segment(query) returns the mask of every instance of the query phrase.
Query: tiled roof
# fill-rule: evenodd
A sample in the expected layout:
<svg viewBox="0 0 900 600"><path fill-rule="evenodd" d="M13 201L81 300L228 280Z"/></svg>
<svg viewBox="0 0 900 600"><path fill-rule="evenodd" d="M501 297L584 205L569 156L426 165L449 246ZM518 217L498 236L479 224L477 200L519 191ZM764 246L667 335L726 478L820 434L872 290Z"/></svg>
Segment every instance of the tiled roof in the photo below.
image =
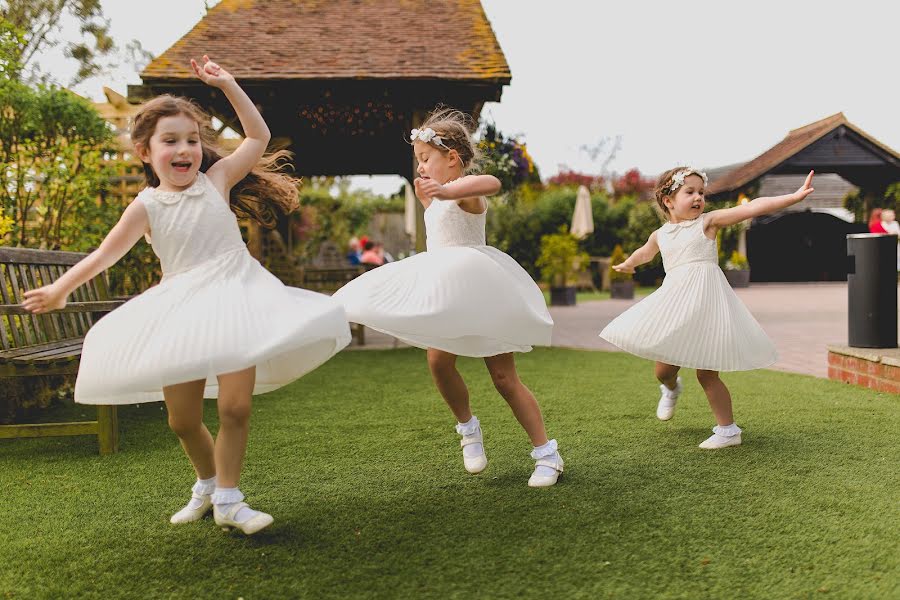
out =
<svg viewBox="0 0 900 600"><path fill-rule="evenodd" d="M847 127L887 153L900 158L898 154L850 123L841 112L821 120L791 131L783 140L759 156L712 180L707 190L707 194L711 195L735 190L748 183L757 179L840 126Z"/></svg>
<svg viewBox="0 0 900 600"><path fill-rule="evenodd" d="M143 80L194 78L189 58L200 59L204 53L223 65L239 79L249 80L294 79L427 79L464 80L506 84L512 79L510 69L479 0L221 0L187 34L145 68L141 74Z"/></svg>

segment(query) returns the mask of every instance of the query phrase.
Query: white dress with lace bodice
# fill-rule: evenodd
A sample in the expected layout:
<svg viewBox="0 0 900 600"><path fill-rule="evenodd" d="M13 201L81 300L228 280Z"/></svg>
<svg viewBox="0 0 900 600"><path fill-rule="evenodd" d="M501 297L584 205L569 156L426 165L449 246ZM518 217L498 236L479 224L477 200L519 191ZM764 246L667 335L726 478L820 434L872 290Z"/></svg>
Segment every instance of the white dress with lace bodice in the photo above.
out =
<svg viewBox="0 0 900 600"><path fill-rule="evenodd" d="M143 204L149 217L151 245L161 264L163 275L161 282L99 320L86 335L75 391L75 401L87 404L127 404L163 400L163 386L206 379L205 397L214 398L219 394L216 376L256 366L255 394L280 388L321 364L350 342L349 327L342 307L328 296L283 285L250 255L242 239L234 213L202 172L193 185L182 192L164 192L148 187L134 200Z"/></svg>
<svg viewBox="0 0 900 600"><path fill-rule="evenodd" d="M716 241L704 234L703 215L695 220L664 224L656 233L666 275L661 287L613 320L599 335L625 351L644 358L682 367L718 371L750 370L769 366L777 360L777 354L771 341L731 288L718 264Z"/></svg>
<svg viewBox="0 0 900 600"><path fill-rule="evenodd" d="M434 199L425 211L427 251L377 268L350 282L335 293L334 297L344 305L349 319L389 334L413 346L439 349L461 356L484 357L511 352L529 352L533 345L550 345L553 323L540 289L516 261L496 248L486 245L485 236L486 211L475 215L464 210L455 201Z"/></svg>

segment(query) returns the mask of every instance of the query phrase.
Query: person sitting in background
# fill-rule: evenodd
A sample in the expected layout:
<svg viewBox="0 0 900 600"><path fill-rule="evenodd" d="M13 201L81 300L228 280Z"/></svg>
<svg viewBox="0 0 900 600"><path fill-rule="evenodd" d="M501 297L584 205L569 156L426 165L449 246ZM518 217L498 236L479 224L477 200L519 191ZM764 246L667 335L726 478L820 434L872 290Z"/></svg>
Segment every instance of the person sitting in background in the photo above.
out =
<svg viewBox="0 0 900 600"><path fill-rule="evenodd" d="M379 250L378 246L374 241L368 240L363 247L363 252L360 258L360 262L363 264L370 265L379 266L384 264L384 256Z"/></svg>
<svg viewBox="0 0 900 600"><path fill-rule="evenodd" d="M348 245L348 251L346 258L350 265L359 265L361 261L360 242L355 236L350 238Z"/></svg>
<svg viewBox="0 0 900 600"><path fill-rule="evenodd" d="M883 209L881 216L881 224L883 229L889 234L893 234L898 236L900 240L900 223L897 222L895 212L893 209ZM897 256L897 271L900 271L900 245L898 245Z"/></svg>
<svg viewBox="0 0 900 600"><path fill-rule="evenodd" d="M883 212L881 208L876 208L871 211L869 221L869 229L870 233L887 233L881 222L882 220L882 212Z"/></svg>

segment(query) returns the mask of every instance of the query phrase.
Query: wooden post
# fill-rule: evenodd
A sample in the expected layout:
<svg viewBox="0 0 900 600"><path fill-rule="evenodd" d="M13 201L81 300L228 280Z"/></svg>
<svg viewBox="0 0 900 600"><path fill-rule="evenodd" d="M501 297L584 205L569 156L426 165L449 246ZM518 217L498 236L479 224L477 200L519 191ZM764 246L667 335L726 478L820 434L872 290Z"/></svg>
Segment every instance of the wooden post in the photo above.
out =
<svg viewBox="0 0 900 600"><path fill-rule="evenodd" d="M111 406L101 405L97 407L98 415L98 435L100 454L105 455L114 453L118 451L119 436L118 431L117 406Z"/></svg>
<svg viewBox="0 0 900 600"><path fill-rule="evenodd" d="M426 249L426 241L424 215L424 208L417 198L416 205L416 225L415 248L416 252L424 252ZM413 127L418 128L424 121L428 114L421 110L413 112ZM412 162L412 172L413 180L417 175L418 162L413 155Z"/></svg>

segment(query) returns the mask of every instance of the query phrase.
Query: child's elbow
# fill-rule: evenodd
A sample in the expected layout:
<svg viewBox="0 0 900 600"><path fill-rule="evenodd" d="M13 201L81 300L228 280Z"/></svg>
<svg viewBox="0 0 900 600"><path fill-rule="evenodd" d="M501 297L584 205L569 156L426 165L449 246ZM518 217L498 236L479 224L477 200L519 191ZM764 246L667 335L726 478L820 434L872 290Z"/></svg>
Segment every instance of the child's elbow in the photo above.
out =
<svg viewBox="0 0 900 600"><path fill-rule="evenodd" d="M488 191L487 191L486 195L494 195L498 193L502 190L502 185L498 178L492 175L486 175Z"/></svg>

